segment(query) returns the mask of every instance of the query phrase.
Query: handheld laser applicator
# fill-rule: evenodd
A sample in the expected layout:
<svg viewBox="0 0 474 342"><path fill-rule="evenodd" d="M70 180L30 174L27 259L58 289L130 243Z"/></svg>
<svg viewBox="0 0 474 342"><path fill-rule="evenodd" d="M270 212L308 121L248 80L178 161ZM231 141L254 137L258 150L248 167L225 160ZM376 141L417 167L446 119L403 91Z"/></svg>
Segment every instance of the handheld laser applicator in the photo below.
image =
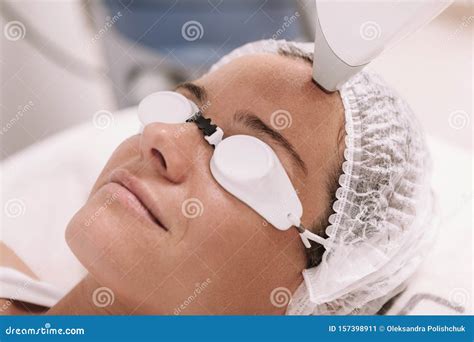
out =
<svg viewBox="0 0 474 342"><path fill-rule="evenodd" d="M313 70L313 79L320 87L329 92L335 91L346 81L363 68L387 48L416 31L436 17L453 2L453 0L431 1L414 0L410 1L324 1L316 0L316 25Z"/></svg>

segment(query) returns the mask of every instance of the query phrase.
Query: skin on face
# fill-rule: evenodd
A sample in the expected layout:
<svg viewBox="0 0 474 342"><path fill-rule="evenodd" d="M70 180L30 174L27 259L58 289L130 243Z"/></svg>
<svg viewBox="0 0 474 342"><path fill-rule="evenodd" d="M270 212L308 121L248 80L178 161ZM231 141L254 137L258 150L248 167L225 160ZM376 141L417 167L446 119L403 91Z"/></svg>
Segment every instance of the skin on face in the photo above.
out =
<svg viewBox="0 0 474 342"><path fill-rule="evenodd" d="M281 232L265 222L263 218L239 200L228 193L213 179L209 166L213 150L194 123L174 124L153 123L145 127L143 133L127 139L115 151L97 180L86 203L75 215L68 226L66 236L69 245L78 258L100 284L111 289L132 314L283 314L286 308L276 297L278 291L293 292L302 281L301 271L307 266L304 248L295 228ZM302 221L307 227L317 217L326 211L330 200L327 185L330 175L339 164L341 128L343 124L343 109L339 94L326 94L311 81L311 65L301 60L280 55L258 54L239 58L192 83L206 88L206 102L202 103L185 87L176 90L202 107L204 115L224 130L225 135L246 134L258 137L274 149L298 192L304 211ZM236 120L235 112L250 111L264 123L285 137L306 165L306 174L298 165L284 147L266 134L257 132ZM131 189L168 230L161 227L147 217L146 211L125 187ZM287 113L292 125L283 124L283 129L275 129L278 113Z"/></svg>

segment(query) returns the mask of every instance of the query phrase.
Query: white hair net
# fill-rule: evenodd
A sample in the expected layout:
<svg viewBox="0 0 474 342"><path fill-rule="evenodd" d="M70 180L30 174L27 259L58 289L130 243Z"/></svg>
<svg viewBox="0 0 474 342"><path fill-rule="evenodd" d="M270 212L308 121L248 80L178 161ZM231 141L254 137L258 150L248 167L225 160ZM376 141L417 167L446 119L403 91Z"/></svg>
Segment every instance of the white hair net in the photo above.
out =
<svg viewBox="0 0 474 342"><path fill-rule="evenodd" d="M344 84L339 91L345 109L345 143L344 160L335 202L333 206L334 213L329 218L330 225L325 229L331 246L324 252L321 263L317 266L303 271L304 280L293 295L287 309L287 314L315 315L320 314L375 314L391 298L403 290L409 277L413 274L432 244L436 235L433 219L433 200L430 184L430 162L423 136L411 110L405 102L376 75L363 71ZM277 53L279 49L288 50L295 47L312 56L314 47L313 43L294 43L281 40L265 40L244 45L225 56L212 67L211 71L240 56L255 53Z"/></svg>

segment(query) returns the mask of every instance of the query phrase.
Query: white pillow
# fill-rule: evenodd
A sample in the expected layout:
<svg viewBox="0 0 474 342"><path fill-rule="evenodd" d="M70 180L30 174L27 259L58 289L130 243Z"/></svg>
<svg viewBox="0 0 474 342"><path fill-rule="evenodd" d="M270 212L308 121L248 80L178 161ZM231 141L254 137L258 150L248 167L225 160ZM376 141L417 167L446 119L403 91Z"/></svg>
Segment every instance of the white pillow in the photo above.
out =
<svg viewBox="0 0 474 342"><path fill-rule="evenodd" d="M104 112L98 114L103 116L77 126L50 137L25 149L2 162L0 169L2 173L2 206L3 210L0 240L12 249L33 271L40 279L67 292L78 283L86 272L69 249L64 238L65 229L72 216L84 203L97 177L113 151L124 139L138 132L139 124L136 113L136 106L113 114Z"/></svg>
<svg viewBox="0 0 474 342"><path fill-rule="evenodd" d="M439 236L435 247L414 278L411 279L406 290L395 300L393 305L386 314L397 315L401 314L416 315L449 315L472 314L473 274L473 258L472 209L473 199L472 176L472 155L466 151L444 142L429 138L428 142L433 159L433 185L437 198L440 217Z"/></svg>

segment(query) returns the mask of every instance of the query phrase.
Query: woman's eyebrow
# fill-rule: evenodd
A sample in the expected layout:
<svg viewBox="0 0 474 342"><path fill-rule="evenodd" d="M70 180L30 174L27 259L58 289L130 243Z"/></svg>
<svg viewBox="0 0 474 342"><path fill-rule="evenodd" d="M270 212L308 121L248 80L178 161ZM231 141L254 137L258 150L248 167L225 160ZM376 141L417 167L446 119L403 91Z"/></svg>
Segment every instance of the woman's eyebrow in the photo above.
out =
<svg viewBox="0 0 474 342"><path fill-rule="evenodd" d="M307 175L307 169L306 165L291 143L281 134L267 125L256 115L250 111L246 110L242 110L235 113L234 117L234 121L242 124L251 129L257 133L263 133L279 145L282 146L291 157L295 165ZM181 88L190 92L201 104L207 102L207 90L202 86L197 85L191 82L185 82L176 86L175 90Z"/></svg>
<svg viewBox="0 0 474 342"><path fill-rule="evenodd" d="M177 85L175 89L176 90L180 88L184 89L190 92L198 101L202 103L206 103L207 101L207 93L206 89L202 86L197 85L191 82L185 82Z"/></svg>
<svg viewBox="0 0 474 342"><path fill-rule="evenodd" d="M277 131L270 127L261 120L258 116L251 112L247 110L237 111L234 115L234 122L240 123L249 128L257 133L262 133L266 135L275 142L279 145L282 146L291 157L295 165L306 175L307 173L307 168L305 163L300 156L296 151L291 143L282 135Z"/></svg>

